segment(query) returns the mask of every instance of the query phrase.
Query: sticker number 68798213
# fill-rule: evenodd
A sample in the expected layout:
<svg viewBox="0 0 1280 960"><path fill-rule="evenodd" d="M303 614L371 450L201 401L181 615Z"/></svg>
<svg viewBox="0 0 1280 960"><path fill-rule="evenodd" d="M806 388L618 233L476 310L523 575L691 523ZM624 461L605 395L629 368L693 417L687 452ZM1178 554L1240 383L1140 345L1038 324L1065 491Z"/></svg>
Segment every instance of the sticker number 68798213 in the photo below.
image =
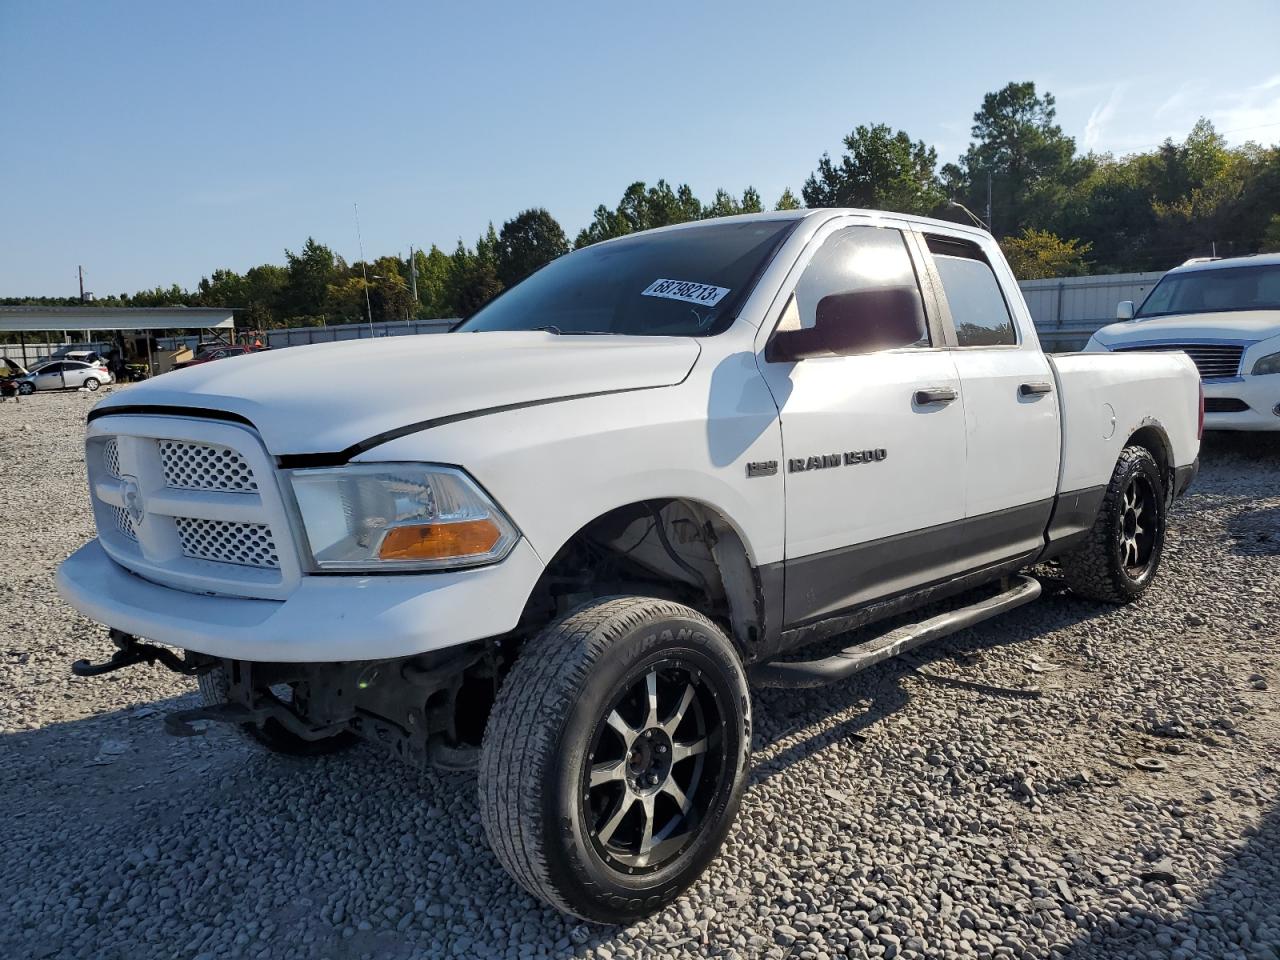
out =
<svg viewBox="0 0 1280 960"><path fill-rule="evenodd" d="M704 306L714 306L729 293L730 289L708 284L667 279L657 279L643 291L641 295L678 300Z"/></svg>

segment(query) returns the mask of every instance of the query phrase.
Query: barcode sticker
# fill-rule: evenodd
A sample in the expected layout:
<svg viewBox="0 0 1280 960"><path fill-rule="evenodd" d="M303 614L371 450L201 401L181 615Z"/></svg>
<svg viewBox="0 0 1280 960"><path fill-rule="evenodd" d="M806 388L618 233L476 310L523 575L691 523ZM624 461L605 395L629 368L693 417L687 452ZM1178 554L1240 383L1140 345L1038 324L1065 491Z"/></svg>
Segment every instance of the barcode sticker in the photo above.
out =
<svg viewBox="0 0 1280 960"><path fill-rule="evenodd" d="M704 306L714 306L729 293L730 289L709 284L667 279L660 279L655 281L642 291L642 295L677 300Z"/></svg>

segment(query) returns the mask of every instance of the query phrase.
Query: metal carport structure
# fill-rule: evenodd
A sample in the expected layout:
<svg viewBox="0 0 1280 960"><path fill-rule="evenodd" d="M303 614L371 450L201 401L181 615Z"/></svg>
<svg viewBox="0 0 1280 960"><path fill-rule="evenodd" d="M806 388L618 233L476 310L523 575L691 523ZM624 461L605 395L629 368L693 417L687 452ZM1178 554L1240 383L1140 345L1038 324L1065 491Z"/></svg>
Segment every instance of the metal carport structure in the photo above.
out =
<svg viewBox="0 0 1280 960"><path fill-rule="evenodd" d="M174 306L153 308L76 306L62 307L24 306L0 306L0 332L17 332L20 336L30 333L59 331L66 332L125 332L158 334L163 331L202 330L232 333L234 329L234 316L231 308ZM26 361L26 342L24 337L20 340L24 365ZM150 350L150 341L148 337L148 354Z"/></svg>

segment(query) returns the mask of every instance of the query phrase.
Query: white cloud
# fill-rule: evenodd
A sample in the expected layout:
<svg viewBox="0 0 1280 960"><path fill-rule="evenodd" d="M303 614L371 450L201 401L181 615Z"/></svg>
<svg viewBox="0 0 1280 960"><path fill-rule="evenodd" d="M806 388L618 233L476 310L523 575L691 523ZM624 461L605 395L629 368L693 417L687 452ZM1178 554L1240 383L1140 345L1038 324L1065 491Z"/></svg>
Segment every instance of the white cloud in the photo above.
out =
<svg viewBox="0 0 1280 960"><path fill-rule="evenodd" d="M1083 147L1087 150L1093 150L1098 144L1103 135L1106 128L1114 116L1122 95L1123 85L1116 85L1106 100L1096 105L1092 111L1087 121L1083 138Z"/></svg>
<svg viewBox="0 0 1280 960"><path fill-rule="evenodd" d="M1173 112L1181 111L1198 90L1199 84L1192 82L1182 84L1174 93L1169 96L1157 106L1153 114L1154 118L1159 119Z"/></svg>
<svg viewBox="0 0 1280 960"><path fill-rule="evenodd" d="M1228 139L1235 143L1252 139L1264 142L1272 142L1280 138L1277 134L1280 129L1280 73L1259 84L1248 88L1236 95L1218 112L1211 116L1220 132L1228 133Z"/></svg>
<svg viewBox="0 0 1280 960"><path fill-rule="evenodd" d="M1181 143L1199 118L1207 117L1230 144L1237 145L1249 140L1270 144L1280 142L1280 73L1233 90L1198 79L1188 79L1170 93L1167 89L1147 92L1137 83L1130 84L1121 105L1118 86L1109 99L1096 105L1089 116L1081 138L1082 148L1121 155L1154 149L1166 139Z"/></svg>

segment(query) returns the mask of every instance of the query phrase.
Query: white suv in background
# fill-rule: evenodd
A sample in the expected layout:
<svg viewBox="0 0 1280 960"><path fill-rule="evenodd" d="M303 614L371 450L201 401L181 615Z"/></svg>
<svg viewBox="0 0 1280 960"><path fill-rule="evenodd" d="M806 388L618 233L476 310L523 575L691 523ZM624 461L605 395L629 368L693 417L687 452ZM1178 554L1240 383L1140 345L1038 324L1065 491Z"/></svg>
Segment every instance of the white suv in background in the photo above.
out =
<svg viewBox="0 0 1280 960"><path fill-rule="evenodd" d="M1168 272L1152 290L1135 314L1133 301L1122 301L1116 310L1119 322L1098 330L1086 346L1086 351L1186 351L1200 372L1205 398L1205 428L1227 430L1280 430L1280 253L1206 261L1192 261Z"/></svg>

